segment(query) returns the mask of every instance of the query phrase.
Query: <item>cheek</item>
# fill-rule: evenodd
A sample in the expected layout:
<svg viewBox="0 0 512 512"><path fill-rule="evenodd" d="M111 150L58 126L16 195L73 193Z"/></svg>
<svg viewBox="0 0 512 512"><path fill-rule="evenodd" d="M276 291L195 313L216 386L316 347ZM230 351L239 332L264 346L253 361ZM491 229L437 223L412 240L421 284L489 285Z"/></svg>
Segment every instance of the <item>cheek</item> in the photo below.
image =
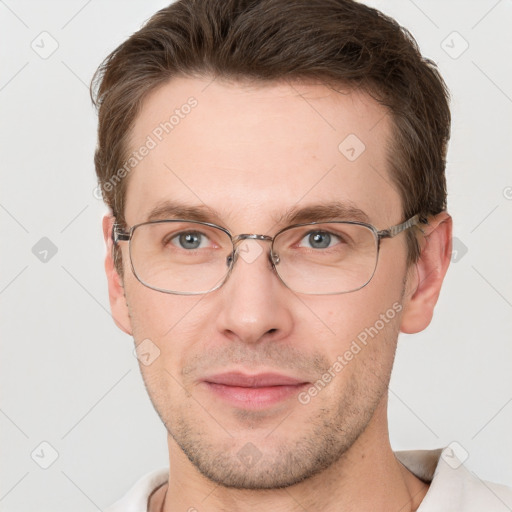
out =
<svg viewBox="0 0 512 512"><path fill-rule="evenodd" d="M163 293L151 289L138 282L134 276L130 274L125 281L125 292L132 322L133 334L136 341L146 338L164 339L180 326L181 321L185 319L198 299Z"/></svg>
<svg viewBox="0 0 512 512"><path fill-rule="evenodd" d="M398 335L402 309L403 275L405 268L398 265L387 265L381 260L378 271L368 285L360 290L344 295L320 297L308 300L307 304L314 313L323 320L325 329L322 338L322 350L332 364L341 361L343 372L347 377L355 371L359 373L361 365L374 367L381 366L389 367L392 363ZM307 323L303 320L304 324L297 329L307 330Z"/></svg>
<svg viewBox="0 0 512 512"><path fill-rule="evenodd" d="M331 306L329 310L329 327L335 333L322 341L326 342L322 349L330 365L330 373L333 378L334 385L329 392L334 399L347 393L351 386L355 386L364 396L377 396L380 390L388 381L394 359L402 309L400 301L400 289L393 292L388 290L376 295L369 290L362 289L349 298L348 295L338 302L337 310Z"/></svg>
<svg viewBox="0 0 512 512"><path fill-rule="evenodd" d="M213 338L211 330L214 324L201 304L203 296L183 296L161 293L143 286L132 276L126 283L126 294L135 344L142 352L147 347L155 352L158 356L151 365L144 366L144 361L139 357L142 370L148 378L150 374L166 370L177 377L185 363L189 354L196 353L200 349L201 340Z"/></svg>
<svg viewBox="0 0 512 512"><path fill-rule="evenodd" d="M349 294L339 296L334 303L331 297L328 304L318 301L314 304L309 303L310 309L316 313L324 322L326 333L326 341L330 340L341 349L346 343L368 328L372 326L383 317L386 325L391 324L398 320L399 314L402 308L401 301L402 286L389 287L374 289L370 286L371 282L367 287ZM379 321L378 326L382 326Z"/></svg>

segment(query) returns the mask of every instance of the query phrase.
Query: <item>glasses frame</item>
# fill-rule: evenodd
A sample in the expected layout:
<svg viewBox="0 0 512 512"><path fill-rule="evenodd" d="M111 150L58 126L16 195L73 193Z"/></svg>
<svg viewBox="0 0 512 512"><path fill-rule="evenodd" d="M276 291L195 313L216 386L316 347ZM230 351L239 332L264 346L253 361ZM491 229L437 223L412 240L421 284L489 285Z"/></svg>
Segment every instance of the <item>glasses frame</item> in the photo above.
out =
<svg viewBox="0 0 512 512"><path fill-rule="evenodd" d="M426 221L417 214L401 223L380 231L372 224L356 221L348 221L326 220L295 224L286 227L280 230L273 236L258 234L241 234L233 236L228 229L213 223L184 219L168 219L149 221L137 224L126 230L119 224L115 223L112 230L112 238L114 246L123 241L129 241L130 264L132 272L139 282L150 289L164 293L179 295L203 295L219 289L228 279L238 258L238 247L241 242L248 239L271 242L270 250L268 255L272 268L279 279L286 287L296 293L303 293L307 295L337 295L355 292L367 286L375 274L379 259L381 240L390 239L405 231ZM294 228L312 225L327 224L325 223L357 225L362 226L370 230L375 238L377 250L375 266L371 275L365 283L356 289L342 292L314 293L310 294L297 291L287 285L280 275L276 265L280 263L279 255L274 252L274 241L282 233ZM185 292L171 291L152 286L142 280L137 273L133 264L131 240L136 229L142 226L152 224L171 223L173 222L184 222L202 225L218 229L226 234L230 238L233 248L230 258L228 255L229 265L228 271L218 285L206 292Z"/></svg>

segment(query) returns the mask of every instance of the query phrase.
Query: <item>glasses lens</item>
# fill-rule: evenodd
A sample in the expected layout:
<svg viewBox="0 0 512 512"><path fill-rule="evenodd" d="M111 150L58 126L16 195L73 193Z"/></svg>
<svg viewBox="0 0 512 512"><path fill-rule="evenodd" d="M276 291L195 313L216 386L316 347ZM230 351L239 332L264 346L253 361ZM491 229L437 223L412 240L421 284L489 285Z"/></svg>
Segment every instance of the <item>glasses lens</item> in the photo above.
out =
<svg viewBox="0 0 512 512"><path fill-rule="evenodd" d="M289 228L278 235L274 243L274 251L279 257L279 262L276 266L276 270L285 284L294 291L307 294L329 294L344 293L357 290L369 282L375 271L377 260L377 238L371 229L362 225L337 222L339 223L326 223Z"/></svg>
<svg viewBox="0 0 512 512"><path fill-rule="evenodd" d="M205 293L214 289L220 285L229 270L228 262L233 249L230 237L220 229L198 223L178 221L164 221L139 225L135 228L130 243L130 255L134 272L140 282L152 288L164 291L182 293Z"/></svg>

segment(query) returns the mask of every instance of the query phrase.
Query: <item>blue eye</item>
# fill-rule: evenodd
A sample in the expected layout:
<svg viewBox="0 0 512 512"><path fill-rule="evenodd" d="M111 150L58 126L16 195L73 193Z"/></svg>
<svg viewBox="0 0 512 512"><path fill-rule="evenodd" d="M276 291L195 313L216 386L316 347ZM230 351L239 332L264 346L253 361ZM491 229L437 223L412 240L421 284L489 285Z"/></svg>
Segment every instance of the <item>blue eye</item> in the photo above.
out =
<svg viewBox="0 0 512 512"><path fill-rule="evenodd" d="M206 242L208 239L203 233L189 231L180 233L171 238L170 242L174 245L184 249L196 249L204 247Z"/></svg>
<svg viewBox="0 0 512 512"><path fill-rule="evenodd" d="M302 238L300 245L305 241L308 245L305 246L315 249L324 249L330 247L336 243L340 242L340 238L333 234L326 231L311 231Z"/></svg>

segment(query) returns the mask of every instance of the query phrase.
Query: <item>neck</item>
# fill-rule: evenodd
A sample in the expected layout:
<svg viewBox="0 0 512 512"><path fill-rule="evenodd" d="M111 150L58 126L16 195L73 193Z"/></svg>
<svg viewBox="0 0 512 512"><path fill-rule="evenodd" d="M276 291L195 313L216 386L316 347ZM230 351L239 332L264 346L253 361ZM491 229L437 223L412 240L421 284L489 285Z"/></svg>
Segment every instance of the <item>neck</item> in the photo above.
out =
<svg viewBox="0 0 512 512"><path fill-rule="evenodd" d="M225 510L251 512L266 509L281 512L311 510L355 512L366 510L391 510L405 512L416 511L428 490L428 485L409 472L395 457L390 446L387 426L386 403L381 403L368 427L346 453L334 464L320 473L298 484L282 489L258 490L241 490L223 487L210 481L200 474L169 436L169 452L170 464L169 485L162 486L152 497L149 510L153 512L169 512L177 510L199 510L203 512L215 512Z"/></svg>

